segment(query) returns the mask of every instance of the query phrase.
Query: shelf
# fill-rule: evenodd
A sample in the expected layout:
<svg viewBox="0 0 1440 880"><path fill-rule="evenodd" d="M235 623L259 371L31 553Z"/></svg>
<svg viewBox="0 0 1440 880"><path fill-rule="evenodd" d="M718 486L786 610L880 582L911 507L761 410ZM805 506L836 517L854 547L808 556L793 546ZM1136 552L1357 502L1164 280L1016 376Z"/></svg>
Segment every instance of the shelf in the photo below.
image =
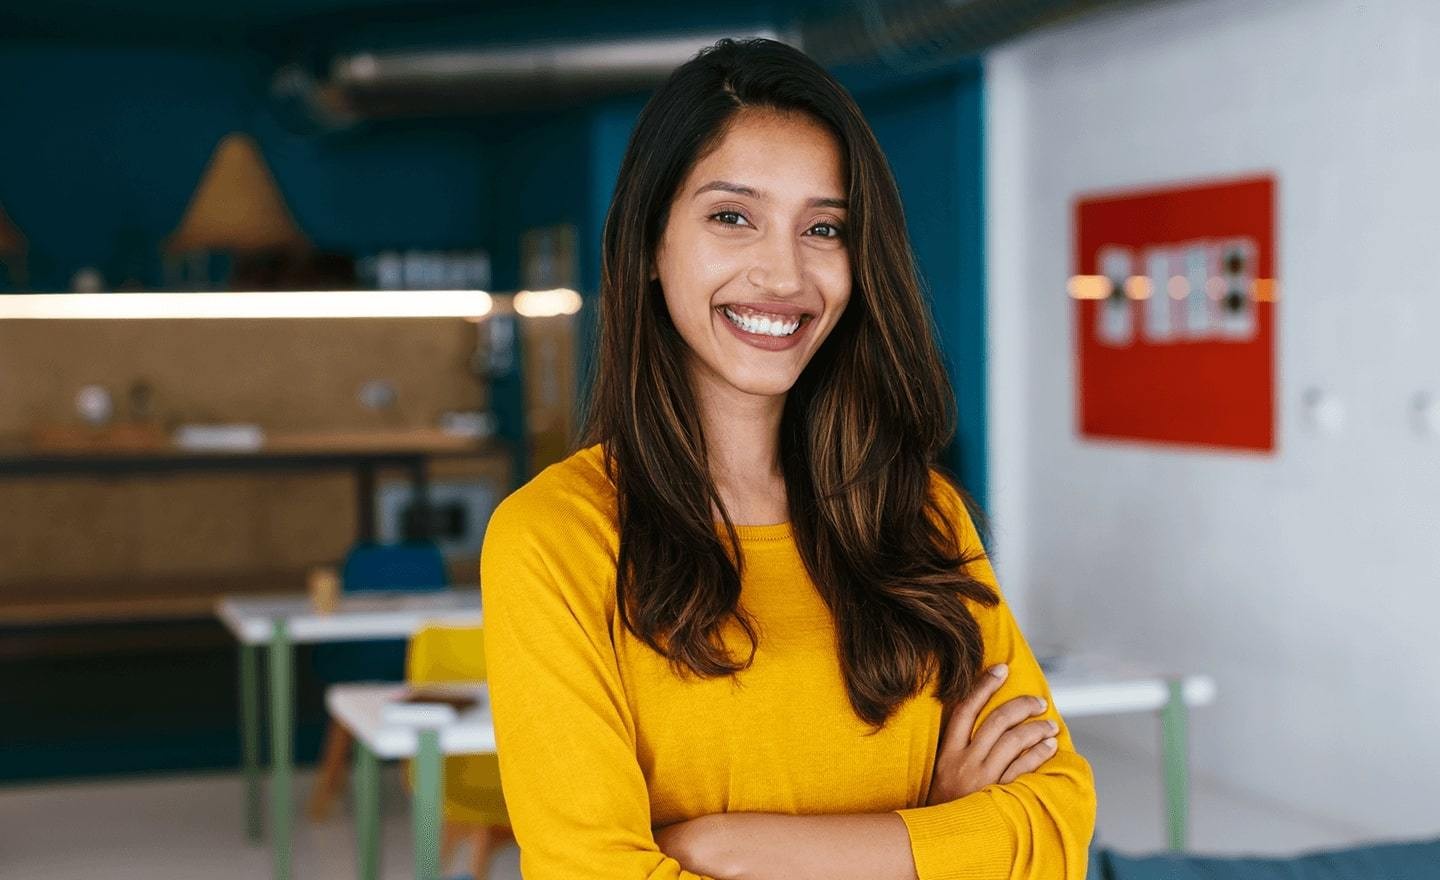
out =
<svg viewBox="0 0 1440 880"><path fill-rule="evenodd" d="M36 626L86 623L194 620L213 617L215 602L224 595L258 595L304 591L307 573L299 569L244 574L179 576L0 583L0 626Z"/></svg>
<svg viewBox="0 0 1440 880"><path fill-rule="evenodd" d="M198 450L184 449L162 441L142 444L129 437L113 444L106 443L103 435L97 435L93 441L86 441L81 430L75 427L73 437L58 438L46 435L49 442L38 445L16 436L0 437L0 458L19 465L27 460L82 460L99 458L131 461L164 460L212 460L217 458L262 461L268 458L356 458L423 455L479 455L498 451L504 447L495 437L479 439L430 428L374 429L311 431L268 431L262 446L255 450L231 449Z"/></svg>

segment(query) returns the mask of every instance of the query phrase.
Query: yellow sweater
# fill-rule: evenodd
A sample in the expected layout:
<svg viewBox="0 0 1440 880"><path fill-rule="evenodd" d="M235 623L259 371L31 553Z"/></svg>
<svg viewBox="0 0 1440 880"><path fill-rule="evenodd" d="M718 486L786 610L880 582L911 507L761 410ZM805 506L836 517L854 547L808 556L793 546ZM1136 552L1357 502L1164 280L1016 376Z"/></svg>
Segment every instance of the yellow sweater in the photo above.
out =
<svg viewBox="0 0 1440 880"><path fill-rule="evenodd" d="M733 679L677 679L663 658L627 631L619 621L614 590L618 544L614 487L604 473L599 444L548 467L497 507L487 527L480 566L488 671L503 790L527 880L697 880L656 847L652 828L708 814L741 811L807 815L898 811L907 826L919 880L1083 879L1095 808L1092 773L1053 706L1045 715L1061 724L1058 752L1039 771L947 803L924 807L944 713L929 693L903 704L881 732L871 736L848 702L836 654L833 623L796 550L788 523L737 527L747 563L740 601L758 623L759 645L752 666ZM993 608L971 606L983 631L986 666L1006 662L1012 673L984 712L1021 693L1050 697L1043 675L1005 603ZM970 542L979 539L954 490L933 472L931 484ZM976 575L995 586L989 560L981 560ZM733 651L749 649L736 630Z"/></svg>

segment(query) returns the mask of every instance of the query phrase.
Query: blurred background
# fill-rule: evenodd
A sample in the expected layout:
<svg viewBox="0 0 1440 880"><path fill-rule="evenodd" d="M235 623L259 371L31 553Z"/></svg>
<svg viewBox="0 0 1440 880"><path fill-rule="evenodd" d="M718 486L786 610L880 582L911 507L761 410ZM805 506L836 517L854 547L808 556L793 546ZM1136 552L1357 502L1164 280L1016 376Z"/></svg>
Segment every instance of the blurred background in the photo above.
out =
<svg viewBox="0 0 1440 880"><path fill-rule="evenodd" d="M667 71L721 36L771 36L802 47L850 87L891 161L948 363L961 423L945 459L992 516L991 552L1004 588L1096 773L1106 874L1167 877L1176 864L1122 859L1168 851L1215 858L1213 876L1306 876L1308 852L1397 853L1408 866L1342 876L1440 876L1440 804L1440 651L1433 646L1440 596L1440 298L1424 293L1440 211L1439 6L1427 0L894 0L741 2L709 7L635 0L519 6L469 0L238 0L232 3L12 1L0 9L0 876L471 876L519 876L502 809L460 822L454 800L489 783L446 774L444 797L391 761L423 752L423 736L386 753L385 732L411 719L342 711L326 695L361 680L483 679L483 668L436 671L405 648L430 622L478 623L477 555L493 505L570 448L586 398L604 216L632 124ZM443 828L422 800L443 799Z"/></svg>

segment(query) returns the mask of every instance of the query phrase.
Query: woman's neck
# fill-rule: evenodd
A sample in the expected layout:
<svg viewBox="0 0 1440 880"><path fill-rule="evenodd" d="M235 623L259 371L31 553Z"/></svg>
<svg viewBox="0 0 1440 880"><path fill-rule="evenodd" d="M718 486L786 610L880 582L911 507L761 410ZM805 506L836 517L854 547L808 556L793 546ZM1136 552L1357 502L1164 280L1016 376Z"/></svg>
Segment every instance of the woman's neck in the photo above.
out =
<svg viewBox="0 0 1440 880"><path fill-rule="evenodd" d="M737 524L768 524L789 520L785 486L779 458L779 435L785 395L767 396L744 393L725 382L695 382L697 403L704 432L711 476L733 522ZM712 511L718 522L718 511Z"/></svg>

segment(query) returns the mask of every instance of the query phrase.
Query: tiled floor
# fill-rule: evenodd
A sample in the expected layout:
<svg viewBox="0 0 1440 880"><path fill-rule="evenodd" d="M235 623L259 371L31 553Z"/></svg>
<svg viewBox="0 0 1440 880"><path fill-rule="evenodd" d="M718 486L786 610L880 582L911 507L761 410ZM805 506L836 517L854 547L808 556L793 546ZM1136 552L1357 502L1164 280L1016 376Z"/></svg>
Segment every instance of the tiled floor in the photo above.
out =
<svg viewBox="0 0 1440 880"><path fill-rule="evenodd" d="M271 875L268 849L245 843L241 830L241 783L235 774L180 776L0 789L0 877L23 877L29 880L135 880L263 878ZM1284 853L1311 847L1340 845L1364 839L1365 832L1284 812L1220 790L1197 779L1193 803L1193 840L1196 849L1209 852ZM1158 772L1153 761L1135 759L1083 740L1084 730L1076 728L1083 749L1095 767L1100 798L1099 834L1108 844L1130 852L1156 850L1164 839ZM346 810L321 825L299 822L296 844L295 876L301 880L337 880L354 876L353 839ZM393 771L385 777L384 877L411 877L408 814L400 778ZM496 880L518 879L518 851L510 844L498 853L490 876ZM302 773L296 790L308 792L310 776Z"/></svg>

